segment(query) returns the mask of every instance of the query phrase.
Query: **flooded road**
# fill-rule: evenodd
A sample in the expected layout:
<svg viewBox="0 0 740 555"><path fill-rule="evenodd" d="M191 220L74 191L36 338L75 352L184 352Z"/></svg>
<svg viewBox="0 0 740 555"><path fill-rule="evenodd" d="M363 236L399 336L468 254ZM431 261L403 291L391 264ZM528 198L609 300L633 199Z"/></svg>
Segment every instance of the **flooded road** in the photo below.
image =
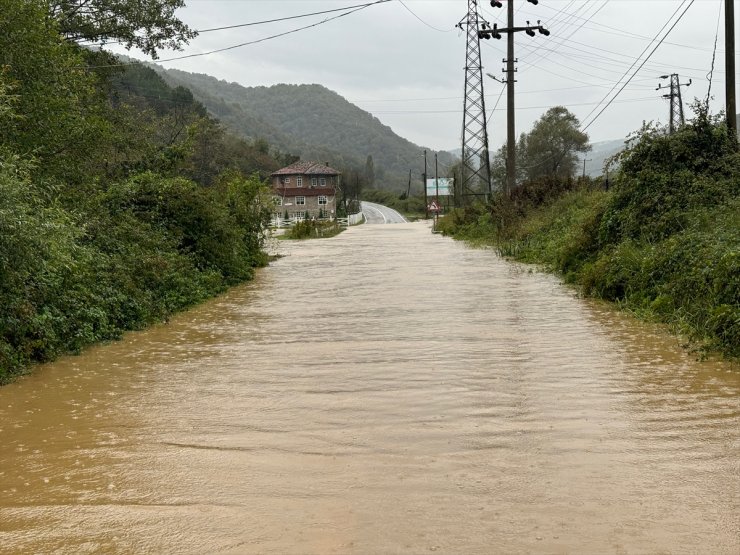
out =
<svg viewBox="0 0 740 555"><path fill-rule="evenodd" d="M677 341L596 303L581 300L551 277L429 233L425 223L355 227L333 239L279 244L284 257L260 272L256 280L163 325L40 368L32 375L0 390L0 553L478 553L691 553L736 554L740 551L740 372L726 363L700 363L681 353Z"/></svg>

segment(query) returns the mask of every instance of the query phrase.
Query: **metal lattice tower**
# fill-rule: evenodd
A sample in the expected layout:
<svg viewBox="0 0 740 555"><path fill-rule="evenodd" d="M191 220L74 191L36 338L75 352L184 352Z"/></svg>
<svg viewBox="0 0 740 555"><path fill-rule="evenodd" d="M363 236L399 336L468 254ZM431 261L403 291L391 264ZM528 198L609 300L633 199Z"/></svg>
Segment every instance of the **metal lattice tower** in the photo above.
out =
<svg viewBox="0 0 740 555"><path fill-rule="evenodd" d="M468 0L468 14L457 26L461 28L467 26L467 41L465 71L465 89L462 134L462 171L460 192L463 196L476 195L490 195L491 190L490 166L483 81L479 37L478 32L480 20L477 8L477 0Z"/></svg>
<svg viewBox="0 0 740 555"><path fill-rule="evenodd" d="M688 86L692 83L691 78L688 83L680 84L678 74L662 75L661 79L670 78L670 86L659 85L656 90L664 88L670 88L670 92L662 97L670 100L669 123L669 133L672 134L679 128L684 125L684 114L681 96L680 86Z"/></svg>

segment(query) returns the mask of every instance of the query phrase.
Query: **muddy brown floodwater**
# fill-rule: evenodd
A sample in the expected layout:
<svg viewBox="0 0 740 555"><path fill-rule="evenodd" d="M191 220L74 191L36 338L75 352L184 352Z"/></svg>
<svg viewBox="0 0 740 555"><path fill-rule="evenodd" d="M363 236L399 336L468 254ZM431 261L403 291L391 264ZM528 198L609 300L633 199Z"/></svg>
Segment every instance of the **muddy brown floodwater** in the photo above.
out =
<svg viewBox="0 0 740 555"><path fill-rule="evenodd" d="M279 245L285 256L260 272L255 281L154 328L41 367L30 376L0 390L0 553L347 553L351 554L632 553L740 554L740 374L736 365L698 362L683 354L676 340L597 303L581 300L554 278L430 233L425 223L355 227L333 239Z"/></svg>

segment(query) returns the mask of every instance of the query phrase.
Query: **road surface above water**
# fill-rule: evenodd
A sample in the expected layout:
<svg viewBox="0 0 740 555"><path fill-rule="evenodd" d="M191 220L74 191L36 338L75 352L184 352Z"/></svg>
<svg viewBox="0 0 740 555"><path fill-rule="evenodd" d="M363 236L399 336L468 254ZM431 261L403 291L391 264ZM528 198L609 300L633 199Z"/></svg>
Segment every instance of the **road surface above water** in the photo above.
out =
<svg viewBox="0 0 740 555"><path fill-rule="evenodd" d="M361 201L361 209L364 215L366 223L371 224L388 224L407 223L405 217L395 210L386 206L379 204L365 201Z"/></svg>
<svg viewBox="0 0 740 555"><path fill-rule="evenodd" d="M279 243L283 257L258 273L256 280L157 327L39 368L30 376L0 390L0 553L297 553L306 554L677 553L738 554L739 540L740 381L736 366L696 361L679 351L678 342L603 305L578 298L554 278L431 233L426 223L353 227L332 239Z"/></svg>

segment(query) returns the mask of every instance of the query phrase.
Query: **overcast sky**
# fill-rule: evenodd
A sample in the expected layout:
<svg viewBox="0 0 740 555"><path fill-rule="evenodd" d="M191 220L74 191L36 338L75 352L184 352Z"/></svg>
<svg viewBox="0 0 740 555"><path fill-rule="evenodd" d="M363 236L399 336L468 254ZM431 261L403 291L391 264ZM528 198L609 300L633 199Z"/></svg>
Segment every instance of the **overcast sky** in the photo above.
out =
<svg viewBox="0 0 740 555"><path fill-rule="evenodd" d="M461 139L466 35L454 26L466 16L468 0L393 0L278 38L198 57L162 62L163 66L207 74L246 86L317 83L328 87L373 115L400 135L417 144L438 149L459 149ZM566 105L582 122L588 123L604 105L598 102L612 97L692 0L541 0L536 6L523 0L514 0L516 26L539 20L551 31L551 36L516 34L517 82L517 134L528 129L551 105ZM639 128L644 120L668 121L668 103L656 89L662 74L679 73L682 82L693 81L689 88L681 87L686 111L692 98L707 95L715 38L719 24L711 107L715 113L724 107L724 0L694 0L681 20L618 97L587 129L592 142L620 138ZM373 0L186 0L188 5L178 13L184 22L199 30L291 16L363 4ZM341 12L279 22L203 33L181 52L161 52L160 59L196 54L260 39L322 21ZM484 81L490 146L493 150L505 142L506 100L502 85L486 76ZM483 70L501 78L507 40L481 40ZM489 0L478 0L481 16L492 23L505 24L506 0L503 9L491 8Z"/></svg>

